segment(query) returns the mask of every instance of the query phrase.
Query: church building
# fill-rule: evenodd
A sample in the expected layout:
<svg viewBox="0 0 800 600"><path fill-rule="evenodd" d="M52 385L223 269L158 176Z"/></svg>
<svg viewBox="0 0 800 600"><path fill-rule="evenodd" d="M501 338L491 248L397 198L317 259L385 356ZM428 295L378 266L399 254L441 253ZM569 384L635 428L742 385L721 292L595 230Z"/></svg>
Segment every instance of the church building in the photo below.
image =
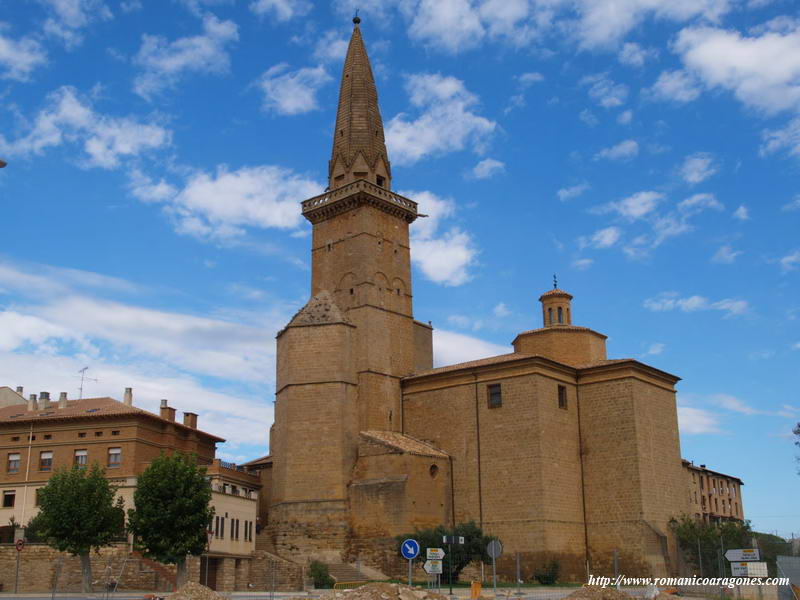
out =
<svg viewBox="0 0 800 600"><path fill-rule="evenodd" d="M509 354L433 369L432 326L414 318L408 227L420 216L415 202L392 191L392 174L374 80L357 16L343 69L326 193L302 202L302 214L313 225L311 299L278 334L275 420L270 432L270 456L251 463L262 471L262 532L273 552L296 561L316 559L329 563L363 562L393 576L398 565L395 536L421 528L472 521L502 540L507 555L517 552L528 562L558 558L563 580L578 580L609 567L616 551L624 574L667 575L678 570L678 551L668 525L671 518L693 513L687 469L681 458L675 392L676 376L633 359L608 359L604 334L579 325L570 294L556 287L541 294L541 326L518 333Z"/></svg>

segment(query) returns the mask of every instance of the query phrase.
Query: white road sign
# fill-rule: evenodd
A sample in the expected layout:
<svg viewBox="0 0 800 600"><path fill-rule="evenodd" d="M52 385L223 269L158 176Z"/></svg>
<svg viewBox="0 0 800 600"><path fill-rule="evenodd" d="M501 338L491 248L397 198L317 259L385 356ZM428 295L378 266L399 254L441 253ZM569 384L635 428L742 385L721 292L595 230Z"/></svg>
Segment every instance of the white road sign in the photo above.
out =
<svg viewBox="0 0 800 600"><path fill-rule="evenodd" d="M442 560L427 560L424 564L424 569L427 573L431 575L436 574L443 574L443 565Z"/></svg>
<svg viewBox="0 0 800 600"><path fill-rule="evenodd" d="M442 548L427 548L426 553L426 558L430 560L430 559L437 560L442 560L446 554Z"/></svg>
<svg viewBox="0 0 800 600"><path fill-rule="evenodd" d="M764 577L768 577L767 564L766 562L759 562L752 561L748 562L732 562L731 565L732 576L737 577L751 577L755 578Z"/></svg>
<svg viewBox="0 0 800 600"><path fill-rule="evenodd" d="M759 549L730 549L726 551L725 556L726 559L731 562L760 561L760 554Z"/></svg>

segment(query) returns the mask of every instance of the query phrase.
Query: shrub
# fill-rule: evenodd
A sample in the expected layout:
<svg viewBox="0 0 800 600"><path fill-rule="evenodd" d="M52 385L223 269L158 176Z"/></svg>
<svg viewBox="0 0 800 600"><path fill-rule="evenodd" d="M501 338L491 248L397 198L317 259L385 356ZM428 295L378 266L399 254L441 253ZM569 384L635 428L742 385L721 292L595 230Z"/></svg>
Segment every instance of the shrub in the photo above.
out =
<svg viewBox="0 0 800 600"><path fill-rule="evenodd" d="M560 565L557 559L551 559L539 568L535 569L533 575L534 579L543 585L554 585L558 580Z"/></svg>
<svg viewBox="0 0 800 600"><path fill-rule="evenodd" d="M327 565L318 561L311 561L309 568L309 574L316 589L332 588L334 584L334 579L330 576Z"/></svg>

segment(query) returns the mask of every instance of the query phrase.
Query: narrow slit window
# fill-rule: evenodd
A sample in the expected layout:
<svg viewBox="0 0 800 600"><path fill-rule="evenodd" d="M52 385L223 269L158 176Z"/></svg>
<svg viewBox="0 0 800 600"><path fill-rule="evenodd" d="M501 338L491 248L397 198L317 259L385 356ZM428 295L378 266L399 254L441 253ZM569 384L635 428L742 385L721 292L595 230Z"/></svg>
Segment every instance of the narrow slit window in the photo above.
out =
<svg viewBox="0 0 800 600"><path fill-rule="evenodd" d="M566 386L558 385L558 407L565 410L568 408L567 399L567 390Z"/></svg>
<svg viewBox="0 0 800 600"><path fill-rule="evenodd" d="M502 406L502 399L501 384L491 384L487 386L488 404L488 408L498 408Z"/></svg>
<svg viewBox="0 0 800 600"><path fill-rule="evenodd" d="M562 307L558 307L557 310L557 314L558 322L559 324L563 324L563 312Z"/></svg>

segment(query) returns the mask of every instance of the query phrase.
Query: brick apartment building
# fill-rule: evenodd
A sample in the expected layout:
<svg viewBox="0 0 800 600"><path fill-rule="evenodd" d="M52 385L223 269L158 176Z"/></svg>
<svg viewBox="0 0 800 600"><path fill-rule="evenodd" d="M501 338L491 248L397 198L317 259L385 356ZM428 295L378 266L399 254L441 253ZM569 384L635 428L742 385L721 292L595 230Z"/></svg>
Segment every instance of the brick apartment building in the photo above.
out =
<svg viewBox="0 0 800 600"><path fill-rule="evenodd" d="M742 480L736 477L720 473L706 468L706 465L697 465L684 459L683 464L689 489L690 512L696 519L714 523L729 520L744 520L743 502L741 492Z"/></svg>
<svg viewBox="0 0 800 600"><path fill-rule="evenodd" d="M132 508L137 478L162 451L168 454L178 451L195 454L200 465L204 466L212 491L212 503L215 513L209 550L200 564L202 569L209 569L211 578L216 579L216 574L243 568L242 561L249 561L255 551L256 509L261 485L257 477L238 466L215 458L216 444L223 439L198 429L197 414L185 411L182 422L176 421L176 411L163 399L158 416L134 406L132 389L126 388L123 402L107 397L71 400L62 392L57 400L51 400L49 393L31 394L27 400L22 395L22 388L13 389L0 387L0 398L5 399L5 406L0 406L0 492L0 526L7 526L11 518L18 524L27 524L38 512L37 492L57 469L96 463L106 469L106 477L119 488L117 494L124 499L126 508Z"/></svg>

